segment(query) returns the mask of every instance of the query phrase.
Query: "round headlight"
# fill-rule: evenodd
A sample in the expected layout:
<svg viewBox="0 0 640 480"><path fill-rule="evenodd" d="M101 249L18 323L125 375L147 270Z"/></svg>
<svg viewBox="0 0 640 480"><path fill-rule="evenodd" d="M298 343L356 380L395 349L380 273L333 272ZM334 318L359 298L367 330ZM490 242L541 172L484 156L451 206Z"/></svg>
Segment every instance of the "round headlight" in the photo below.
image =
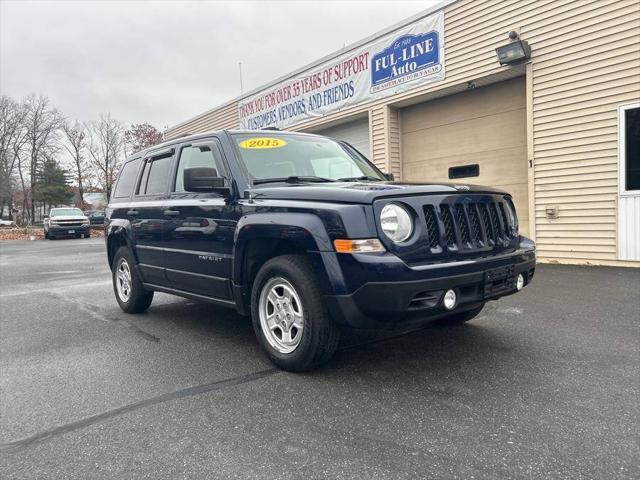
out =
<svg viewBox="0 0 640 480"><path fill-rule="evenodd" d="M509 225L513 234L517 234L518 230L518 223L514 205L511 200L507 200L505 203Z"/></svg>
<svg viewBox="0 0 640 480"><path fill-rule="evenodd" d="M394 242L397 243L403 242L411 236L413 229L413 222L411 216L406 209L399 205L398 204L390 203L383 208L380 217L381 227L385 235Z"/></svg>

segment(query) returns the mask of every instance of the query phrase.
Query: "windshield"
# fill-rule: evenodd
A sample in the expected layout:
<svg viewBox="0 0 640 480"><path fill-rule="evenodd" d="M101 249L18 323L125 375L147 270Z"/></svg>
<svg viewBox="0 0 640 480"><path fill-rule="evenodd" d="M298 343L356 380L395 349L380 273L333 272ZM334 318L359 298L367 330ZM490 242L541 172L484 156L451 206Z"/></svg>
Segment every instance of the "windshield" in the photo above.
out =
<svg viewBox="0 0 640 480"><path fill-rule="evenodd" d="M80 209L76 208L61 208L57 209L53 209L49 212L51 217L62 216L82 216L84 215L82 211Z"/></svg>
<svg viewBox="0 0 640 480"><path fill-rule="evenodd" d="M270 179L285 181L285 179L298 179L302 181L370 180L375 181L385 180L383 174L365 159L352 150L331 139L321 137L291 134L287 135L270 135L266 132L258 132L250 134L233 134L242 161L252 181L257 184Z"/></svg>

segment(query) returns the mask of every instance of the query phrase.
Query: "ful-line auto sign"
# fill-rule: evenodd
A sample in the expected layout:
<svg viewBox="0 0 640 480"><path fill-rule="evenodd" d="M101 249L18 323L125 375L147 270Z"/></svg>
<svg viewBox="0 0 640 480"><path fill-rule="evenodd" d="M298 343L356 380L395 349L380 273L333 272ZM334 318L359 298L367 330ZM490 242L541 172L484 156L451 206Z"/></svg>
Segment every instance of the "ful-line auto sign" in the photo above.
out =
<svg viewBox="0 0 640 480"><path fill-rule="evenodd" d="M345 109L412 89L429 82L443 80L445 76L444 37L444 16L442 11L396 30L365 45L351 50L339 56L255 93L239 102L239 116L241 129L262 129L268 127L284 128Z"/></svg>
<svg viewBox="0 0 640 480"><path fill-rule="evenodd" d="M433 31L423 34L413 35L409 34L401 37L394 41L390 47L372 57L371 82L371 92L375 92L406 82L429 76L442 71L442 65L439 60L439 36L437 32Z"/></svg>

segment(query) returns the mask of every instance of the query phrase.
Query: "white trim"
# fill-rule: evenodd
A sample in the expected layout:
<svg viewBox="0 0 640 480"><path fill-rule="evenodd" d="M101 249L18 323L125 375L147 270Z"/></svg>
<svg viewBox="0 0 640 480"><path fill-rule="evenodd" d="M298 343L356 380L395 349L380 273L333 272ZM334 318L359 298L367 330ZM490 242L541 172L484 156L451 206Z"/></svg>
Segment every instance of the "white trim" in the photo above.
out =
<svg viewBox="0 0 640 480"><path fill-rule="evenodd" d="M626 171L626 140L625 135L626 131L625 118L625 112L631 109L640 108L640 102L636 102L632 103L624 104L618 106L618 163L619 173L618 177L619 181L619 196L640 196L640 190L633 190L629 191L625 189Z"/></svg>

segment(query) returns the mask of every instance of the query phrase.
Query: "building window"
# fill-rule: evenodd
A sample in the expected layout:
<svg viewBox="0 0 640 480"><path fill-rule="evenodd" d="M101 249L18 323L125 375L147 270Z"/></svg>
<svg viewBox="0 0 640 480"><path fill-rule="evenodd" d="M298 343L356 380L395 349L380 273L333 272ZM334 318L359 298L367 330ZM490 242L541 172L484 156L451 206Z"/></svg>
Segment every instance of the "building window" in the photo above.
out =
<svg viewBox="0 0 640 480"><path fill-rule="evenodd" d="M632 104L619 107L619 145L620 167L620 194L640 194L640 104Z"/></svg>
<svg viewBox="0 0 640 480"><path fill-rule="evenodd" d="M457 179L462 178L475 177L479 176L479 164L473 164L471 165L466 165L460 166L450 167L448 171L448 175L449 179Z"/></svg>

